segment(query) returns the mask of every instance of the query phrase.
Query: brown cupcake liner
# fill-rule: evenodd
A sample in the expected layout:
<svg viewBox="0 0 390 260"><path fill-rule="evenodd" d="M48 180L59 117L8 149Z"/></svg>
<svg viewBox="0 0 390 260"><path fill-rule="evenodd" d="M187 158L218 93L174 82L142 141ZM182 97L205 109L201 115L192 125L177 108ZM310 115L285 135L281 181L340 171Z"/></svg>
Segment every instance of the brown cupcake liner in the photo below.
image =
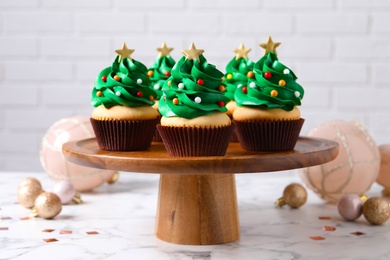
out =
<svg viewBox="0 0 390 260"><path fill-rule="evenodd" d="M153 142L162 142L162 139L158 130L156 126L155 131L155 133L152 139ZM157 124L160 123L162 116L159 114L157 118Z"/></svg>
<svg viewBox="0 0 390 260"><path fill-rule="evenodd" d="M232 124L233 130L232 136L231 137L230 142L238 142L238 139L235 128L236 128L234 124ZM231 120L233 120L232 117L232 115L228 115Z"/></svg>
<svg viewBox="0 0 390 260"><path fill-rule="evenodd" d="M238 139L243 149L257 151L285 151L294 149L296 143L299 137L300 132L304 122L303 118L298 120L269 121L239 121L233 120L233 121Z"/></svg>
<svg viewBox="0 0 390 260"><path fill-rule="evenodd" d="M222 156L226 153L232 133L233 128L232 125L222 127L208 128L163 126L159 123L157 127L167 151L170 156L186 157L195 156Z"/></svg>
<svg viewBox="0 0 390 260"><path fill-rule="evenodd" d="M145 150L149 148L151 144L153 136L155 133L155 127L157 123L157 119L147 120L96 120L92 118L90 120L100 149L112 151L134 151Z"/></svg>

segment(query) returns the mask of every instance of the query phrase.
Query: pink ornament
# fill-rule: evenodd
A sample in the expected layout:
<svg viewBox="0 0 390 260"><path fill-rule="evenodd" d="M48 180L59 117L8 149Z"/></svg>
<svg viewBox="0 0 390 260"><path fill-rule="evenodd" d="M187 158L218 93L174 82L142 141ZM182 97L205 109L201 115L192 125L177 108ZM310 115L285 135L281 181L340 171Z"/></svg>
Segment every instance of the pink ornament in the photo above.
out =
<svg viewBox="0 0 390 260"><path fill-rule="evenodd" d="M62 151L62 146L65 142L91 138L95 137L89 118L84 116L74 116L62 119L54 123L48 130L43 138L40 153L40 160L44 169L53 180L67 180L72 183L75 189L80 192L92 190L105 182L111 182L116 178L118 173L116 171L108 170L104 170L81 166L67 161L64 157Z"/></svg>
<svg viewBox="0 0 390 260"><path fill-rule="evenodd" d="M339 213L341 217L348 221L354 221L359 218L362 214L362 210L363 204L362 200L358 195L354 194L346 194L341 197L337 205L337 208Z"/></svg>
<svg viewBox="0 0 390 260"><path fill-rule="evenodd" d="M381 157L381 162L378 177L376 181L385 188L383 193L386 195L390 195L390 144L385 144L387 145L383 145L379 146L379 149Z"/></svg>
<svg viewBox="0 0 390 260"><path fill-rule="evenodd" d="M341 120L335 120L323 124L311 130L308 134L309 137L323 138L339 142L339 153L336 159L322 165L305 168L299 170L300 176L305 184L323 199L336 204L343 194L363 194L368 191L378 176L380 159L379 150L371 136L367 132L362 125L357 122L349 122Z"/></svg>
<svg viewBox="0 0 390 260"><path fill-rule="evenodd" d="M60 180L55 183L52 189L52 192L56 194L60 199L62 204L67 204L71 202L74 197L76 193L76 191L72 183L66 180Z"/></svg>

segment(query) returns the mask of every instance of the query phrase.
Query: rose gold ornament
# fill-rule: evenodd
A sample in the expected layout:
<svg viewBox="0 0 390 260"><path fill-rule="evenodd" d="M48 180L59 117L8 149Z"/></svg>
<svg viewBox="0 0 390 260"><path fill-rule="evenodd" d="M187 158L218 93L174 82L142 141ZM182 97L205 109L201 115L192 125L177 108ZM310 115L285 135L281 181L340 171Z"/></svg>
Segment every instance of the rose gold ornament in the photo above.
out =
<svg viewBox="0 0 390 260"><path fill-rule="evenodd" d="M383 194L383 195L388 196L390 195L390 144L385 144L387 145L383 145L379 146L379 151L381 156L381 160L379 172L376 182L384 187Z"/></svg>
<svg viewBox="0 0 390 260"><path fill-rule="evenodd" d="M327 201L336 204L341 197L346 194L356 194L358 195L366 193L370 188L378 176L380 160L380 156L378 148L372 138L361 124L357 122L351 122L340 120L333 120L325 123L311 130L307 135L311 137L323 138L337 141L339 145L339 153L335 160L318 166L314 166L298 170L301 178L306 185L315 192L318 196Z"/></svg>
<svg viewBox="0 0 390 260"><path fill-rule="evenodd" d="M76 190L80 192L91 190L101 185L105 182L111 182L113 178L117 178L117 171L97 169L94 168L81 166L67 161L64 157L62 151L62 145L66 142L73 141L95 137L89 118L84 116L72 116L59 120L50 127L43 138L40 153L40 160L43 167L52 180L67 180L71 182Z"/></svg>
<svg viewBox="0 0 390 260"><path fill-rule="evenodd" d="M376 197L372 197L367 200L363 205L363 214L367 221L374 225L379 225L384 223L389 219L390 215L390 209L389 204L384 198Z"/></svg>
<svg viewBox="0 0 390 260"><path fill-rule="evenodd" d="M337 207L339 213L342 218L348 221L354 221L359 218L362 214L362 210L363 204L367 199L366 195L359 196L355 194L347 194L342 196L338 202Z"/></svg>
<svg viewBox="0 0 390 260"><path fill-rule="evenodd" d="M55 217L56 216L61 212L62 208L62 204L60 198L55 194L51 192L43 192L42 194L38 196L35 202L34 206L33 211L35 211L38 216L46 219L50 219Z"/></svg>
<svg viewBox="0 0 390 260"><path fill-rule="evenodd" d="M37 179L31 177L23 179L19 184L18 189L18 200L20 204L27 208L30 208L34 206L35 200L39 195L43 192L41 184Z"/></svg>
<svg viewBox="0 0 390 260"><path fill-rule="evenodd" d="M304 187L298 183L294 183L289 185L285 188L283 193L283 197L278 199L275 203L275 205L280 207L287 204L288 205L293 208L298 208L305 204L305 203L307 199L307 193Z"/></svg>

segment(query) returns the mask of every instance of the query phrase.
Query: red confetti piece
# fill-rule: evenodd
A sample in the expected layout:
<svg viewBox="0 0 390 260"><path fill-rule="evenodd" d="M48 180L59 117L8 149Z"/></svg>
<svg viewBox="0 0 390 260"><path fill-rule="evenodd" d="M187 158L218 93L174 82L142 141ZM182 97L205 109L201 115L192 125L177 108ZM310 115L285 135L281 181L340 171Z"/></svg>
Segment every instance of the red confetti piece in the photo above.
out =
<svg viewBox="0 0 390 260"><path fill-rule="evenodd" d="M25 217L21 217L18 219L23 220L29 220L31 218L27 216Z"/></svg>
<svg viewBox="0 0 390 260"><path fill-rule="evenodd" d="M322 216L318 217L320 220L329 220L333 219L329 216Z"/></svg>
<svg viewBox="0 0 390 260"><path fill-rule="evenodd" d="M1 217L0 219L3 220L11 220L13 218L9 217Z"/></svg>
<svg viewBox="0 0 390 260"><path fill-rule="evenodd" d="M61 229L60 234L72 234L72 231L70 230L62 230Z"/></svg>
<svg viewBox="0 0 390 260"><path fill-rule="evenodd" d="M315 240L325 240L325 238L321 236L313 236L311 237L310 238L310 239Z"/></svg>
<svg viewBox="0 0 390 260"><path fill-rule="evenodd" d="M357 231L358 232L352 232L351 234L358 236L365 235L365 233Z"/></svg>
<svg viewBox="0 0 390 260"><path fill-rule="evenodd" d="M45 229L41 231L44 232L50 233L56 230L52 229Z"/></svg>
<svg viewBox="0 0 390 260"><path fill-rule="evenodd" d="M89 231L85 233L88 235L93 235L100 234L96 231Z"/></svg>
<svg viewBox="0 0 390 260"><path fill-rule="evenodd" d="M57 242L58 240L54 238L51 238L47 239L43 239L44 242L49 243L53 242Z"/></svg>
<svg viewBox="0 0 390 260"><path fill-rule="evenodd" d="M7 227L0 227L0 230L9 230L9 228Z"/></svg>
<svg viewBox="0 0 390 260"><path fill-rule="evenodd" d="M334 231L337 229L335 227L331 226L324 226L322 229L325 231Z"/></svg>

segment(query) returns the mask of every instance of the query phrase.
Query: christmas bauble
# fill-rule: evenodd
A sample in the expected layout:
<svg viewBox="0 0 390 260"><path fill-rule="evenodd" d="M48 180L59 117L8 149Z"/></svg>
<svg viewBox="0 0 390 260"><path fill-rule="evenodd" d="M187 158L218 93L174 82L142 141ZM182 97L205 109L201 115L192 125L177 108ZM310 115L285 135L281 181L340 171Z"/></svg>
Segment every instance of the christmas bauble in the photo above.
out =
<svg viewBox="0 0 390 260"><path fill-rule="evenodd" d="M117 178L117 171L104 170L81 166L70 162L65 159L62 152L62 146L65 142L91 138L95 137L89 118L84 116L72 116L60 120L54 123L47 131L43 139L40 152L40 160L44 169L51 178L55 180L69 180L77 191L87 191L99 186L105 182L112 182L113 178Z"/></svg>
<svg viewBox="0 0 390 260"><path fill-rule="evenodd" d="M387 202L384 198L376 197L372 197L367 200L363 205L363 214L367 221L374 225L379 225L384 223L389 219L390 215L390 207L388 201Z"/></svg>
<svg viewBox="0 0 390 260"><path fill-rule="evenodd" d="M354 221L359 218L362 214L363 201L362 201L361 197L355 194L347 194L342 196L338 202L337 207L339 213L342 218L348 221Z"/></svg>
<svg viewBox="0 0 390 260"><path fill-rule="evenodd" d="M23 206L27 208L30 208L34 206L35 200L39 195L43 192L41 184L38 180L32 177L29 177L24 179L19 183L18 188L18 202Z"/></svg>
<svg viewBox="0 0 390 260"><path fill-rule="evenodd" d="M379 146L379 149L381 157L381 162L379 172L377 179L377 182L385 188L384 192L385 196L390 194L390 144L385 144L387 145L383 145Z"/></svg>
<svg viewBox="0 0 390 260"><path fill-rule="evenodd" d="M334 120L325 123L311 130L307 135L310 137L322 138L337 141L339 145L339 153L335 160L322 165L305 168L299 170L299 174L304 183L318 195L325 200L332 203L336 203L345 194L355 194L359 195L367 192L377 178L379 171L380 157L379 150L372 138L360 123L340 120Z"/></svg>
<svg viewBox="0 0 390 260"><path fill-rule="evenodd" d="M275 204L277 205L275 206L282 206L286 204L292 208L298 208L305 204L307 199L307 193L305 188L301 185L297 183L293 183L287 186L286 186L283 192L283 197L277 200Z"/></svg>
<svg viewBox="0 0 390 260"><path fill-rule="evenodd" d="M48 219L54 218L56 216L61 212L62 208L62 204L60 198L55 194L51 192L43 192L36 198L34 206L34 210L36 211L37 215L43 218Z"/></svg>

